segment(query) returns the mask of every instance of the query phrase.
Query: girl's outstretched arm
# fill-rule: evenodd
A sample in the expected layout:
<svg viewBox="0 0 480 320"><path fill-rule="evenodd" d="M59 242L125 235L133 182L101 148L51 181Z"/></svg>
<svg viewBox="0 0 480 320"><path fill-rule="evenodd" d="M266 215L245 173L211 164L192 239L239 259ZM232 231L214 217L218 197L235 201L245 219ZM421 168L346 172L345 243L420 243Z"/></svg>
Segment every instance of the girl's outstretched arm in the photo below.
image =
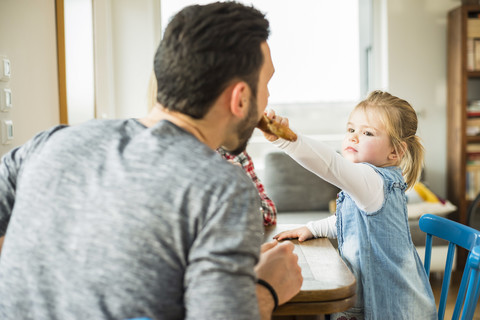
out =
<svg viewBox="0 0 480 320"><path fill-rule="evenodd" d="M382 206L384 198L383 189L383 179L377 174L373 168L363 163L353 163L345 159L330 146L323 142L300 135L294 143L283 139L279 139L275 135L265 134L265 138L284 151L305 168L326 181L338 187L348 193L352 197L359 208L367 212L373 212L378 210ZM267 110L267 117L289 128L289 123L288 118L276 115L273 110Z"/></svg>
<svg viewBox="0 0 480 320"><path fill-rule="evenodd" d="M352 163L344 158L329 145L323 142L299 134L297 142L291 142L281 139L273 142L273 144L282 149L302 166L326 181L338 187L351 195L358 207L362 210L369 212L373 212L379 209L383 203L384 198L383 189L383 180L377 172L371 167L363 163Z"/></svg>

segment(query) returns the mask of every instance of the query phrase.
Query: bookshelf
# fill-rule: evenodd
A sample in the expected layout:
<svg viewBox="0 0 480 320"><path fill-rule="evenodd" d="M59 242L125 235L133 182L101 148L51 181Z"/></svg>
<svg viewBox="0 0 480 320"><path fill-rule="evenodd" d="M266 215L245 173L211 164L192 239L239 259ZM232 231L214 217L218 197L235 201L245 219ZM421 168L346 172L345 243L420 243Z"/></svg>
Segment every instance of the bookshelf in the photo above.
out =
<svg viewBox="0 0 480 320"><path fill-rule="evenodd" d="M448 14L447 57L447 189L448 199L459 207L455 218L460 222L466 224L468 206L480 190L480 62L480 47L475 44L480 43L480 5L463 5L452 10Z"/></svg>

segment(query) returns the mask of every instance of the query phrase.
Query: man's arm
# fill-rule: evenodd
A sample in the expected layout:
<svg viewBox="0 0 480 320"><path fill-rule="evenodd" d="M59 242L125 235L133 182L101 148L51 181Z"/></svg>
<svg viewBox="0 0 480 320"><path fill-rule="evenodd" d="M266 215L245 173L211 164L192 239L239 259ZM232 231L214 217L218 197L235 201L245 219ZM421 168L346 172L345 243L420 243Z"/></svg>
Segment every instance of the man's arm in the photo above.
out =
<svg viewBox="0 0 480 320"><path fill-rule="evenodd" d="M40 148L48 139L52 134L62 128L67 127L62 125L51 128L50 130L41 132L21 146L15 148L11 150L2 157L0 161L0 235L4 235L0 237L0 251L3 244L3 238L6 232L15 201L17 181L18 174L23 164L26 162L30 155Z"/></svg>
<svg viewBox="0 0 480 320"><path fill-rule="evenodd" d="M214 168L217 172L212 176L209 172L208 179L199 188L198 192L192 193L190 201L195 202L206 197L200 193L204 190L214 190L214 195L218 195L209 206L201 205L196 206L200 212L196 223L195 240L190 246L184 278L184 289L185 319L258 319L259 315L255 281L257 277L254 269L259 260L260 245L263 241L263 229L261 215L257 213L260 204L257 192L249 178L239 169L224 165ZM205 195L211 198L212 191Z"/></svg>
<svg viewBox="0 0 480 320"><path fill-rule="evenodd" d="M256 273L258 278L267 282L273 287L277 294L279 306L288 301L297 294L300 290L303 280L301 273L301 269L298 264L298 256L293 253L294 246L290 241L279 243L275 240L262 245L260 259L255 268ZM274 308L274 301L271 293L266 287L257 284L256 290L261 319L270 319Z"/></svg>
<svg viewBox="0 0 480 320"><path fill-rule="evenodd" d="M261 285L257 284L256 289L257 298L259 307L259 311L261 318L261 320L269 320L272 318L272 314L274 307L274 301L271 294L268 290L268 289Z"/></svg>

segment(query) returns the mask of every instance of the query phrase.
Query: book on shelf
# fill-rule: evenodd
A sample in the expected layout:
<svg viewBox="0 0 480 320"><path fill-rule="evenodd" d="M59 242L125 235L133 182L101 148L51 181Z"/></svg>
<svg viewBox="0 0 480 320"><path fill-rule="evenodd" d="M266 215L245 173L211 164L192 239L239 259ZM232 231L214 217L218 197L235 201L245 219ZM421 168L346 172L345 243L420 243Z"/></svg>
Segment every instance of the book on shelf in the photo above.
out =
<svg viewBox="0 0 480 320"><path fill-rule="evenodd" d="M467 110L467 116L470 117L480 117L480 111L476 111L476 110L473 111Z"/></svg>
<svg viewBox="0 0 480 320"><path fill-rule="evenodd" d="M480 143L468 143L466 147L466 200L473 200L480 191Z"/></svg>
<svg viewBox="0 0 480 320"><path fill-rule="evenodd" d="M467 154L472 153L480 153L480 143L468 143L466 147Z"/></svg>
<svg viewBox="0 0 480 320"><path fill-rule="evenodd" d="M467 21L467 71L473 71L480 70L480 20L477 15L476 17L470 17Z"/></svg>
<svg viewBox="0 0 480 320"><path fill-rule="evenodd" d="M475 61L474 42L475 38L467 38L467 70L470 71L474 71L475 69Z"/></svg>
<svg viewBox="0 0 480 320"><path fill-rule="evenodd" d="M480 70L480 37L478 38L467 38L467 70L470 71L476 71Z"/></svg>
<svg viewBox="0 0 480 320"><path fill-rule="evenodd" d="M467 121L466 128L466 132L467 136L480 136L480 117L476 117L472 118L468 118Z"/></svg>
<svg viewBox="0 0 480 320"><path fill-rule="evenodd" d="M480 100L471 100L468 105L467 108L467 116L470 118L479 117L480 115Z"/></svg>
<svg viewBox="0 0 480 320"><path fill-rule="evenodd" d="M478 153L467 153L466 157L467 165L472 165L476 166L476 165L480 166L480 152L476 152Z"/></svg>
<svg viewBox="0 0 480 320"><path fill-rule="evenodd" d="M477 17L471 17L467 19L467 37L470 38L480 38L480 19Z"/></svg>
<svg viewBox="0 0 480 320"><path fill-rule="evenodd" d="M474 59L474 63L475 69L473 70L480 70L480 38L475 38L474 41L474 54L475 54Z"/></svg>
<svg viewBox="0 0 480 320"><path fill-rule="evenodd" d="M466 199L469 200L473 200L480 191L480 164L469 164L467 161L466 172Z"/></svg>

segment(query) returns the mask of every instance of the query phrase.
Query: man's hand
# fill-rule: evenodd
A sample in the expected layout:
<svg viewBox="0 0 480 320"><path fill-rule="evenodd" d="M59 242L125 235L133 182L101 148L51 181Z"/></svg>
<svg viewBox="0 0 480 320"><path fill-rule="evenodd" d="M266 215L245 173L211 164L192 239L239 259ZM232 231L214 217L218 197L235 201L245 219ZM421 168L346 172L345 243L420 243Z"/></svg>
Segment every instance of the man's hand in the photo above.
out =
<svg viewBox="0 0 480 320"><path fill-rule="evenodd" d="M303 278L301 274L301 269L298 264L298 256L293 253L294 245L290 242L279 243L275 240L263 245L261 249L260 261L255 268L257 277L266 281L274 288L278 296L279 304L280 305L288 301L299 292L303 281Z"/></svg>

